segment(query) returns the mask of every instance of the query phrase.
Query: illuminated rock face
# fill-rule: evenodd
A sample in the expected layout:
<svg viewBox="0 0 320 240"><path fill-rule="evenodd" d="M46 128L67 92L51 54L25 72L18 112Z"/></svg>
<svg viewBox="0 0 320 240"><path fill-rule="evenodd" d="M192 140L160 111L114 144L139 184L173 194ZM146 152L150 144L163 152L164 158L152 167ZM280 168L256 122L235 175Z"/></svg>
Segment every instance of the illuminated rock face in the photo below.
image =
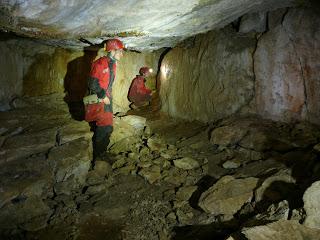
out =
<svg viewBox="0 0 320 240"><path fill-rule="evenodd" d="M239 35L231 28L225 28L224 30L211 32L207 34L196 37L194 47L188 49L176 48L169 52L165 57L162 62L160 78L160 94L162 102L162 110L173 116L189 119L195 119L203 121L208 121L223 118L239 111L250 102L254 95L253 54L256 43L255 39L253 35Z"/></svg>
<svg viewBox="0 0 320 240"><path fill-rule="evenodd" d="M32 37L50 39L52 44L74 47L81 47L87 45L86 41L82 41L78 39L84 39L93 43L101 43L103 39L113 36L118 36L123 38L128 47L139 50L152 50L164 47L172 47L178 42L188 37L227 25L246 13L283 7L291 6L298 1L294 0L255 0L243 0L239 1L229 0L178 0L174 1L168 0L161 1L157 0L122 0L118 1L106 0L89 1L85 0L62 1L56 0L51 1L41 0L34 1L30 0L17 1L13 0L9 0L0 2L0 27L5 29Z"/></svg>
<svg viewBox="0 0 320 240"><path fill-rule="evenodd" d="M114 107L114 112L124 112L129 110L129 105L130 103L127 98L129 89L132 81L136 75L139 75L139 69L144 66L148 66L156 70L147 78L146 85L151 89L155 89L157 71L159 58L162 51L158 50L160 51L155 51L151 53L145 53L125 52L124 57L120 61L117 67L117 71L116 80L113 87Z"/></svg>

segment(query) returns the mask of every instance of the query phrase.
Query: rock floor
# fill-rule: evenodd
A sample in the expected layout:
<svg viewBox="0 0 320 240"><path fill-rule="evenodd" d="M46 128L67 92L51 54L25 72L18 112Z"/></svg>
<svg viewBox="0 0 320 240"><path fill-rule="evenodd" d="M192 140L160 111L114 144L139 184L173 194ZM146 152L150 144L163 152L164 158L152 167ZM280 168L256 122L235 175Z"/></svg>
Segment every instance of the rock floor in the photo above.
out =
<svg viewBox="0 0 320 240"><path fill-rule="evenodd" d="M190 239L317 239L320 232L320 205L317 200L320 195L320 128L306 123L287 124L260 119L254 116L231 118L204 125L198 122L187 122L170 119L164 116L139 111L116 117L109 152L109 158L92 163L91 132L87 123L73 120L59 94L38 99L15 100L15 110L0 114L1 129L0 144L1 164L0 175L0 239L88 239L97 240L102 239L173 240Z"/></svg>

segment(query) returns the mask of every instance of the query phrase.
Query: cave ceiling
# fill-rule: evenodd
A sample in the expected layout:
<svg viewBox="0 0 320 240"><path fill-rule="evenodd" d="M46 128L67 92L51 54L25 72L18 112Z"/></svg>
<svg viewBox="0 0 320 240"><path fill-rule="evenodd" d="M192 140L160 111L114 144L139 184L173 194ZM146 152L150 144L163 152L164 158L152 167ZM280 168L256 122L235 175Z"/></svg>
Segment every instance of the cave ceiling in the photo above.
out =
<svg viewBox="0 0 320 240"><path fill-rule="evenodd" d="M8 32L27 37L35 38L53 45L69 48L83 48L87 46L98 44L109 38L117 37L123 40L128 49L140 51L150 51L166 47L173 47L181 41L197 34L220 28L236 20L243 15L250 12L265 11L283 7L294 6L299 0L170 0L0 0L0 28L2 32Z"/></svg>

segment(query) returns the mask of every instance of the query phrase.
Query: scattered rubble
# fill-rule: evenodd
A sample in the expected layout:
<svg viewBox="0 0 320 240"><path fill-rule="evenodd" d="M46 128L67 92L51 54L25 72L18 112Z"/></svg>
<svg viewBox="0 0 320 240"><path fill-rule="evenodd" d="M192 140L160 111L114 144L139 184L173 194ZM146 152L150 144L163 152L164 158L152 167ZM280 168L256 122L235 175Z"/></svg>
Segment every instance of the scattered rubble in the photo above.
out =
<svg viewBox="0 0 320 240"><path fill-rule="evenodd" d="M41 114L42 108L27 108L29 103L10 112L1 113L1 136L3 140L1 148L0 173L0 238L29 239L65 239L88 239L89 235L96 239L102 236L112 239L162 239L183 239L182 231L190 237L219 236L223 239L236 239L236 234L243 234L249 239L284 239L288 236L318 236L318 184L319 172L316 167L319 159L320 130L317 126L279 123L253 117L231 118L210 125L152 120L135 115L115 117L115 128L110 146L110 159L92 162L91 132L87 123L71 120L67 108L46 108L45 118ZM26 118L31 111L35 111L32 119Z"/></svg>

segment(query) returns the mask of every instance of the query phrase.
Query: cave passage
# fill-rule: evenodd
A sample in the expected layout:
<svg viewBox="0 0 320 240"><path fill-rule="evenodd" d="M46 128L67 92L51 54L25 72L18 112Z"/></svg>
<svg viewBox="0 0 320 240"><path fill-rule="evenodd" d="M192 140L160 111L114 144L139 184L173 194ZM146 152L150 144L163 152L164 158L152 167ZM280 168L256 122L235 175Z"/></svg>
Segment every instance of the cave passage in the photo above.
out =
<svg viewBox="0 0 320 240"><path fill-rule="evenodd" d="M319 240L320 229L320 24L319 5L316 1L262 0L254 4L248 0L231 3L227 1L146 1L100 1L40 1L4 1L0 6L0 239L17 240L189 240L263 240L268 239ZM93 65L111 56L115 65L109 65L100 71L104 74L115 74L111 97L113 104L113 129L108 146L99 159L93 156L93 134L96 126L85 121L85 114L88 109L83 100L89 93L88 88L93 78ZM124 44L125 50L118 49L119 60L105 46L112 38ZM133 101L130 92L134 87L134 80L149 96Z"/></svg>

